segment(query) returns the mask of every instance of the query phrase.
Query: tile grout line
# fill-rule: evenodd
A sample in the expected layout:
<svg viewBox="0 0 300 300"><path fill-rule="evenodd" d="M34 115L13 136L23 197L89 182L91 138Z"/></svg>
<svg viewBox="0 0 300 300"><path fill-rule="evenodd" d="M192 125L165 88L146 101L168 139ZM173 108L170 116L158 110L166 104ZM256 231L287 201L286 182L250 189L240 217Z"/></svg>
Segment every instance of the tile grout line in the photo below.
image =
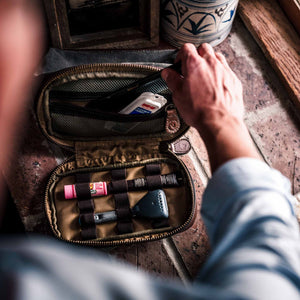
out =
<svg viewBox="0 0 300 300"><path fill-rule="evenodd" d="M258 143L255 138L250 129L248 127L248 131L251 138L257 151L261 158L267 165L271 166L271 163L264 154L258 145Z"/></svg>
<svg viewBox="0 0 300 300"><path fill-rule="evenodd" d="M189 285L192 281L192 277L175 243L172 237L168 237L170 238L163 239L162 242L163 247L177 272L180 278L185 285ZM205 187L207 185L209 177L194 148L192 148L188 155L193 163L195 170L199 176L202 183Z"/></svg>
<svg viewBox="0 0 300 300"><path fill-rule="evenodd" d="M188 270L178 249L174 242L173 238L169 237L162 240L162 245L168 256L172 262L180 278L184 284L184 285L188 285L191 283L192 279L191 275Z"/></svg>
<svg viewBox="0 0 300 300"><path fill-rule="evenodd" d="M204 186L207 186L209 178L210 178L197 154L194 148L192 147L191 151L188 154L188 155L192 161L194 166L195 170L199 176Z"/></svg>

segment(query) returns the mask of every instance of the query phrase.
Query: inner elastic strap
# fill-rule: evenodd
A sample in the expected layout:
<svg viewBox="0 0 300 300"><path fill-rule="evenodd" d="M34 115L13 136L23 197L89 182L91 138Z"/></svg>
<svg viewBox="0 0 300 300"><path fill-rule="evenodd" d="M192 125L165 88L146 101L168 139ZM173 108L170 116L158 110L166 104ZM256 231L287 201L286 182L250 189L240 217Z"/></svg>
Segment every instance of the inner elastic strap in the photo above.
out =
<svg viewBox="0 0 300 300"><path fill-rule="evenodd" d="M158 164L151 164L145 165L145 174L146 176L147 186L149 190L153 190L162 188L161 175L161 168L160 164L156 163Z"/></svg>
<svg viewBox="0 0 300 300"><path fill-rule="evenodd" d="M116 214L118 218L118 219L129 220L131 219L131 211L129 206L128 195L127 193L121 193L119 194L115 194L115 200L118 204L118 207L116 207Z"/></svg>
<svg viewBox="0 0 300 300"><path fill-rule="evenodd" d="M90 185L90 173L77 173L76 176L76 181L75 188L78 202L78 206L80 213L81 235L84 240L96 239L96 225L94 219L94 201L91 196Z"/></svg>
<svg viewBox="0 0 300 300"><path fill-rule="evenodd" d="M122 234L129 233L133 232L132 215L129 201L127 192L128 190L126 178L126 169L116 169L111 172L112 176L111 187L114 194L115 203L115 207L117 218L117 230L118 234Z"/></svg>
<svg viewBox="0 0 300 300"><path fill-rule="evenodd" d="M160 175L161 173L161 168L160 164L149 164L145 166L145 172L147 176L154 175Z"/></svg>
<svg viewBox="0 0 300 300"><path fill-rule="evenodd" d="M151 190L160 189L162 188L161 175L154 175L150 176L146 176L147 184L148 189Z"/></svg>
<svg viewBox="0 0 300 300"><path fill-rule="evenodd" d="M78 201L78 207L81 213L85 212L89 212L94 211L94 203L93 199L89 199L85 200L82 200Z"/></svg>
<svg viewBox="0 0 300 300"><path fill-rule="evenodd" d="M159 164L149 164L145 166L145 171L148 189L153 190L162 188L161 175L161 165ZM163 219L156 219L151 221L152 226L153 228L157 228L168 227L169 225L168 219L167 219L161 218Z"/></svg>
<svg viewBox="0 0 300 300"><path fill-rule="evenodd" d="M81 232L82 238L83 236L85 240L91 240L96 238L96 227L94 226L92 227L82 228Z"/></svg>
<svg viewBox="0 0 300 300"><path fill-rule="evenodd" d="M94 213L85 213L80 215L80 223L82 227L86 228L95 223L94 218Z"/></svg>
<svg viewBox="0 0 300 300"><path fill-rule="evenodd" d="M128 192L128 188L127 181L124 179L120 180L112 181L110 184L110 186L112 193L116 194L119 193L125 193L123 192L127 193Z"/></svg>
<svg viewBox="0 0 300 300"><path fill-rule="evenodd" d="M78 201L89 199L91 198L91 194L89 184L89 182L84 182L86 183L76 183L75 186L76 193Z"/></svg>
<svg viewBox="0 0 300 300"><path fill-rule="evenodd" d="M111 172L112 180L118 180L125 179L126 177L126 170L125 168L123 169L113 169Z"/></svg>

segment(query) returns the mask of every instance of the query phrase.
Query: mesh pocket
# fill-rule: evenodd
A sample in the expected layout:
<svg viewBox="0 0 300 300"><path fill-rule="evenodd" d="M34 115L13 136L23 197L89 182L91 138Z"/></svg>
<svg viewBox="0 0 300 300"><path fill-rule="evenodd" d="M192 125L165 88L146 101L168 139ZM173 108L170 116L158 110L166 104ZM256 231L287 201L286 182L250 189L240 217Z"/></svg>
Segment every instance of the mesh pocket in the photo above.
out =
<svg viewBox="0 0 300 300"><path fill-rule="evenodd" d="M76 81L72 81L53 88L53 91L65 91L72 92L76 95L76 92L81 93L95 93L95 94L99 93L112 92L127 86L136 81L137 80L129 78L115 79L110 78L108 79L87 79ZM159 78L159 79L153 81L147 85L143 85L135 91L140 94L146 92L158 93L166 95L170 94L167 86L163 79Z"/></svg>
<svg viewBox="0 0 300 300"><path fill-rule="evenodd" d="M62 105L66 104L71 101L80 101L86 104L91 99L95 103L105 94L118 90L131 84L138 79L132 78L87 78L87 73L85 78L75 80L67 82L53 88L50 92L54 91L52 100L56 100L54 102L50 101L50 130L54 136L72 140L83 140L87 138L94 139L104 137L125 135L129 136L138 135L146 135L154 133L163 133L165 125L165 114L161 117L141 121L141 119L133 121L111 120L107 120L108 116L98 117L85 115L83 111L73 113L73 112L66 108L65 112L54 109L55 105L51 108L51 104ZM159 93L170 101L171 94L164 80L159 78L139 87L135 92L139 95L146 92ZM128 100L133 101L129 96L127 100L125 96L120 98L119 103L113 102L105 105L110 107L103 107L103 111L112 112L118 112L122 108L127 105Z"/></svg>
<svg viewBox="0 0 300 300"><path fill-rule="evenodd" d="M111 136L130 135L143 135L155 133L159 133L164 131L164 118L155 119L143 122L113 122L111 121L94 119L71 115L66 115L55 113L51 114L52 125L52 129L55 136L73 140L84 140L88 138L98 138Z"/></svg>
<svg viewBox="0 0 300 300"><path fill-rule="evenodd" d="M91 79L86 79L68 82L54 88L52 90L59 91L84 92L110 92L126 86L134 82L135 80L136 79L128 78L122 78L122 80L118 79L108 78L104 78L100 80L99 78L95 78Z"/></svg>

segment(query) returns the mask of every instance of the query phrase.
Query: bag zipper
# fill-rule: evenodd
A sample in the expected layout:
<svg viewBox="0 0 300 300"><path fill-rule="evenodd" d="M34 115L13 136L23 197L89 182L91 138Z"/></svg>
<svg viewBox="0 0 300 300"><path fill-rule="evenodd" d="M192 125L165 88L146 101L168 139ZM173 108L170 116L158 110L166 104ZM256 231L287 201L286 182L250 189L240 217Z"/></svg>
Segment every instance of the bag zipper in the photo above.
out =
<svg viewBox="0 0 300 300"><path fill-rule="evenodd" d="M159 67L155 67L153 66L136 64L108 63L97 63L93 64L89 64L71 67L57 71L48 75L50 76L44 81L40 90L40 94L43 95L42 91L44 91L48 86L48 85L61 77L68 75L71 73L75 75L80 73L83 72L101 72L105 71L105 67L110 69L109 71L114 68L118 68L118 71L123 70L122 69L127 72L134 71L135 71L136 73L137 69L148 71L150 75L153 72L158 71L161 69Z"/></svg>

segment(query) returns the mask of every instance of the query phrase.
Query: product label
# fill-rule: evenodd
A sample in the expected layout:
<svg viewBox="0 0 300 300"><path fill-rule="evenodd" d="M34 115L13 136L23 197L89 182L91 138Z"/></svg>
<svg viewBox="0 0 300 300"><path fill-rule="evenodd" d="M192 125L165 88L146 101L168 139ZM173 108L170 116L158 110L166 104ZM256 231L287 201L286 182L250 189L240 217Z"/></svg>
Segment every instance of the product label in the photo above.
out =
<svg viewBox="0 0 300 300"><path fill-rule="evenodd" d="M151 114L152 112L148 110L141 107L138 107L134 109L130 114L130 115L137 114Z"/></svg>
<svg viewBox="0 0 300 300"><path fill-rule="evenodd" d="M90 183L90 190L92 195L94 196L98 196L107 195L106 182L97 182L93 183Z"/></svg>

